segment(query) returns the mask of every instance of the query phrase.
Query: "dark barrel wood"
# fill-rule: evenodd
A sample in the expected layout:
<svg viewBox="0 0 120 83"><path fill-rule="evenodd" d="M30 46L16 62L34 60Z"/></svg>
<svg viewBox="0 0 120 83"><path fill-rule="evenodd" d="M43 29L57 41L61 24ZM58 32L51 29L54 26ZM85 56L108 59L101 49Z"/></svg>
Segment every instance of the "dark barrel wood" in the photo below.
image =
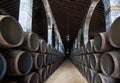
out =
<svg viewBox="0 0 120 83"><path fill-rule="evenodd" d="M5 75L7 66L6 61L2 54L0 52L0 79L1 81L4 76Z"/></svg>
<svg viewBox="0 0 120 83"><path fill-rule="evenodd" d="M116 18L116 20L112 23L109 33L108 31L108 36L110 44L114 47L119 48L120 48L120 37L119 39L120 33L119 34L120 30L120 17Z"/></svg>
<svg viewBox="0 0 120 83"><path fill-rule="evenodd" d="M31 54L33 58L33 69L36 69L34 70L39 69L43 66L43 56L39 53L34 53L32 52Z"/></svg>
<svg viewBox="0 0 120 83"><path fill-rule="evenodd" d="M95 54L91 54L89 60L90 58L90 67L95 70L97 71L101 71L100 64L100 59L102 55L102 53L93 53Z"/></svg>
<svg viewBox="0 0 120 83"><path fill-rule="evenodd" d="M33 60L31 54L27 52L23 51L11 50L6 51L1 53L5 56L7 63L7 75L12 76L16 76L28 74L31 70L33 65Z"/></svg>
<svg viewBox="0 0 120 83"><path fill-rule="evenodd" d="M9 48L16 47L22 44L23 40L23 31L20 25L17 21L16 19L11 16L5 15L0 15L0 48Z"/></svg>
<svg viewBox="0 0 120 83"><path fill-rule="evenodd" d="M39 74L35 72L32 72L27 75L23 76L19 78L18 83L40 83L39 80Z"/></svg>
<svg viewBox="0 0 120 83"><path fill-rule="evenodd" d="M100 60L100 64L102 72L106 75L108 75L116 78L120 78L120 51L110 51L112 52L107 52L102 55Z"/></svg>
<svg viewBox="0 0 120 83"><path fill-rule="evenodd" d="M46 80L47 79L47 75L46 68L43 68L39 70L38 71L40 79L40 83Z"/></svg>
<svg viewBox="0 0 120 83"><path fill-rule="evenodd" d="M99 73L95 75L94 79L94 83L116 83L116 79L113 78L109 76L105 76L104 74Z"/></svg>
<svg viewBox="0 0 120 83"><path fill-rule="evenodd" d="M90 54L86 54L85 56L86 60L86 66L90 67Z"/></svg>
<svg viewBox="0 0 120 83"><path fill-rule="evenodd" d="M111 50L112 48L109 42L108 41L107 36L107 32L101 32L103 33L98 33L95 38L94 41L94 48L96 52L105 52Z"/></svg>
<svg viewBox="0 0 120 83"><path fill-rule="evenodd" d="M45 66L49 65L52 57L50 54L44 54L43 57L44 57L43 62L44 60L44 66Z"/></svg>
<svg viewBox="0 0 120 83"><path fill-rule="evenodd" d="M94 77L97 72L95 70L89 69L87 72L87 77L88 83L94 83L93 80L94 82Z"/></svg>
<svg viewBox="0 0 120 83"><path fill-rule="evenodd" d="M86 55L82 55L83 57L83 64L87 66L86 59Z"/></svg>
<svg viewBox="0 0 120 83"><path fill-rule="evenodd" d="M39 47L38 52L42 53L46 53L46 51L48 51L46 44L46 41L42 39L39 39Z"/></svg>
<svg viewBox="0 0 120 83"><path fill-rule="evenodd" d="M30 32L24 32L24 40L22 44L19 48L26 51L37 51L39 47L39 43L38 36L36 33Z"/></svg>

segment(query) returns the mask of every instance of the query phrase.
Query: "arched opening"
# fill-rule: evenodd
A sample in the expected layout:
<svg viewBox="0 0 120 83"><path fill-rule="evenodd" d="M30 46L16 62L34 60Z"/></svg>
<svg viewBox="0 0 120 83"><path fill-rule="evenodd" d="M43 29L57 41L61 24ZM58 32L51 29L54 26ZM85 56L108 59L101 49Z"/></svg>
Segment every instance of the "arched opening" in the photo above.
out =
<svg viewBox="0 0 120 83"><path fill-rule="evenodd" d="M105 14L104 6L102 0L101 0L96 7L93 13L89 27L89 39L93 39L96 35L97 33L104 32L106 31L105 24L106 26L105 21L105 16L104 12Z"/></svg>
<svg viewBox="0 0 120 83"><path fill-rule="evenodd" d="M56 36L54 26L53 24L52 29L52 46L56 47L55 46L55 34Z"/></svg>
<svg viewBox="0 0 120 83"><path fill-rule="evenodd" d="M80 42L80 46L82 46L84 43L83 33L82 31Z"/></svg>
<svg viewBox="0 0 120 83"><path fill-rule="evenodd" d="M48 34L47 29L47 20L46 13L42 0L33 0L33 15L32 19L33 17L32 24L32 31L36 33L41 37L47 41L47 32Z"/></svg>

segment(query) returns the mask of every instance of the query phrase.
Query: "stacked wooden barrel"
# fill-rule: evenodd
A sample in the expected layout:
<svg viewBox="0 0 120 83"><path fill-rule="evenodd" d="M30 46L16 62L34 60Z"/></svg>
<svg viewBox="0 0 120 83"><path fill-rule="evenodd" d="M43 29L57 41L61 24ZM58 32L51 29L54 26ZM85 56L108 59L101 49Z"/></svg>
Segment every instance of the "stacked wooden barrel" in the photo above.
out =
<svg viewBox="0 0 120 83"><path fill-rule="evenodd" d="M13 17L9 16L0 15L0 83L41 83L45 81L59 66L63 61L65 56L65 55L54 48L50 45L46 43L44 39L40 38L36 33L32 32L23 32L23 31L20 25Z"/></svg>
<svg viewBox="0 0 120 83"><path fill-rule="evenodd" d="M110 31L106 32L102 32L97 34L94 39L90 39L86 45L80 46L80 48L74 48L71 54L71 60L74 64L79 70L88 81L88 83L118 83L120 82L119 78L120 80L120 37L119 39L120 31L120 17L118 17L113 23L110 29Z"/></svg>

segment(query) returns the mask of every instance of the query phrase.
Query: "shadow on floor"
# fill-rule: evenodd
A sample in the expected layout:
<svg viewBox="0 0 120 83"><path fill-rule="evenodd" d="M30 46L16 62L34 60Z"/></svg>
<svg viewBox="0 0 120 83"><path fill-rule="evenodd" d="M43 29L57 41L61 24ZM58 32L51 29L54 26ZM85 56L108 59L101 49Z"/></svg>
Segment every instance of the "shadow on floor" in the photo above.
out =
<svg viewBox="0 0 120 83"><path fill-rule="evenodd" d="M82 76L82 75L75 67L69 60L66 60L56 71L52 74L46 82L43 83L87 83L86 79Z"/></svg>

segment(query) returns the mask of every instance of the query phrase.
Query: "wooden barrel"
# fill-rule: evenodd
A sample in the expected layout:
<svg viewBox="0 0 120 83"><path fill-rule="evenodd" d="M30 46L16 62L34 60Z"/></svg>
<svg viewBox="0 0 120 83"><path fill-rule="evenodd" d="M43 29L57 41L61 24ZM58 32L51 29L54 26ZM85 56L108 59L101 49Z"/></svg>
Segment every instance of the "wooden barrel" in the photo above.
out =
<svg viewBox="0 0 120 83"><path fill-rule="evenodd" d="M21 77L19 78L18 83L39 83L39 74L35 72L33 72L29 74Z"/></svg>
<svg viewBox="0 0 120 83"><path fill-rule="evenodd" d="M80 54L79 59L80 64L82 64L82 56Z"/></svg>
<svg viewBox="0 0 120 83"><path fill-rule="evenodd" d="M95 70L89 69L87 72L87 77L88 83L94 83L93 80L94 82L94 77L97 72Z"/></svg>
<svg viewBox="0 0 120 83"><path fill-rule="evenodd" d="M78 64L82 63L81 62L81 58L78 54L77 59L78 57Z"/></svg>
<svg viewBox="0 0 120 83"><path fill-rule="evenodd" d="M58 61L58 56L54 55L53 54L54 57L53 64L58 62L60 59Z"/></svg>
<svg viewBox="0 0 120 83"><path fill-rule="evenodd" d="M44 54L43 58L44 56L44 66L46 66L50 64L51 59L51 55L47 54Z"/></svg>
<svg viewBox="0 0 120 83"><path fill-rule="evenodd" d="M9 48L16 47L22 44L23 40L23 31L20 25L17 21L17 20L10 16L2 15L0 15L0 48Z"/></svg>
<svg viewBox="0 0 120 83"><path fill-rule="evenodd" d="M106 32L102 32L102 33L97 34L94 40L94 48L96 52L105 52L111 50L112 48L110 44L107 39L107 33Z"/></svg>
<svg viewBox="0 0 120 83"><path fill-rule="evenodd" d="M39 72L40 82L40 83L46 80L47 77L46 68L43 68L38 71Z"/></svg>
<svg viewBox="0 0 120 83"><path fill-rule="evenodd" d="M81 64L84 64L83 61L84 63L83 59L83 55L81 55Z"/></svg>
<svg viewBox="0 0 120 83"><path fill-rule="evenodd" d="M43 56L42 55L38 53L34 53L32 52L31 54L33 58L33 69L36 69L34 70L39 69L43 66Z"/></svg>
<svg viewBox="0 0 120 83"><path fill-rule="evenodd" d="M78 48L74 54L77 56L80 55L80 52Z"/></svg>
<svg viewBox="0 0 120 83"><path fill-rule="evenodd" d="M82 72L82 68L81 65L83 64L78 64L79 66L78 70L80 71L78 72Z"/></svg>
<svg viewBox="0 0 120 83"><path fill-rule="evenodd" d="M52 65L48 65L50 66L49 70L49 74L50 76L53 72L53 68L52 70L53 67L53 64L50 64Z"/></svg>
<svg viewBox="0 0 120 83"><path fill-rule="evenodd" d="M11 50L6 51L1 53L5 56L7 63L7 75L11 76L15 76L28 74L31 70L33 65L33 60L31 54L27 52L23 51Z"/></svg>
<svg viewBox="0 0 120 83"><path fill-rule="evenodd" d="M21 46L20 45L20 49L27 51L37 51L39 47L38 35L36 33L30 32L24 32L24 40Z"/></svg>
<svg viewBox="0 0 120 83"><path fill-rule="evenodd" d="M89 69L89 67L88 66L84 66L85 78L87 78L87 73Z"/></svg>
<svg viewBox="0 0 120 83"><path fill-rule="evenodd" d="M120 28L120 17L118 17L113 23L111 26L109 33L108 31L108 36L110 44L114 47L119 48L120 48L120 41L119 37L120 33L119 33L120 31L119 26Z"/></svg>
<svg viewBox="0 0 120 83"><path fill-rule="evenodd" d="M81 64L79 65L80 69L79 69L82 75L84 75L85 71L84 73L85 69L84 71L84 66L85 65Z"/></svg>
<svg viewBox="0 0 120 83"><path fill-rule="evenodd" d="M54 60L54 59L53 55L49 54L48 53L49 62L48 60L48 65L52 64Z"/></svg>
<svg viewBox="0 0 120 83"><path fill-rule="evenodd" d="M76 64L80 62L79 61L78 56L75 56L75 62Z"/></svg>
<svg viewBox="0 0 120 83"><path fill-rule="evenodd" d="M47 69L46 72L48 78L50 76L51 68L50 70L51 66L49 64L46 68Z"/></svg>
<svg viewBox="0 0 120 83"><path fill-rule="evenodd" d="M108 75L116 78L120 78L120 51L110 51L112 52L107 52L102 55L100 60L100 64L102 72L106 75Z"/></svg>
<svg viewBox="0 0 120 83"><path fill-rule="evenodd" d="M46 53L47 48L45 40L41 39L39 39L39 43L40 43L39 47L38 52L42 53Z"/></svg>
<svg viewBox="0 0 120 83"><path fill-rule="evenodd" d="M7 66L6 61L2 54L0 54L0 79L1 81L4 76L5 75Z"/></svg>
<svg viewBox="0 0 120 83"><path fill-rule="evenodd" d="M90 53L94 53L95 52L94 47L94 39L90 39L87 43L87 52Z"/></svg>
<svg viewBox="0 0 120 83"><path fill-rule="evenodd" d="M95 70L97 71L101 71L100 64L100 59L102 55L101 53L93 53L95 54L91 54L90 57L90 67Z"/></svg>
<svg viewBox="0 0 120 83"><path fill-rule="evenodd" d="M52 65L52 73L57 69L57 65L59 64L55 63Z"/></svg>
<svg viewBox="0 0 120 83"><path fill-rule="evenodd" d="M86 59L86 55L83 55L83 64L87 66Z"/></svg>
<svg viewBox="0 0 120 83"><path fill-rule="evenodd" d="M86 62L86 66L90 67L90 54L86 54L85 56Z"/></svg>
<svg viewBox="0 0 120 83"><path fill-rule="evenodd" d="M116 80L113 78L109 76L105 76L104 74L99 73L95 75L94 79L94 83L116 83Z"/></svg>
<svg viewBox="0 0 120 83"><path fill-rule="evenodd" d="M55 60L54 55L50 54L49 57L50 55L50 64L53 64L54 62L54 58Z"/></svg>
<svg viewBox="0 0 120 83"><path fill-rule="evenodd" d="M83 75L83 64L81 64L79 65L80 69L79 69L82 75Z"/></svg>
<svg viewBox="0 0 120 83"><path fill-rule="evenodd" d="M52 48L52 54L57 55L57 52L55 48Z"/></svg>

